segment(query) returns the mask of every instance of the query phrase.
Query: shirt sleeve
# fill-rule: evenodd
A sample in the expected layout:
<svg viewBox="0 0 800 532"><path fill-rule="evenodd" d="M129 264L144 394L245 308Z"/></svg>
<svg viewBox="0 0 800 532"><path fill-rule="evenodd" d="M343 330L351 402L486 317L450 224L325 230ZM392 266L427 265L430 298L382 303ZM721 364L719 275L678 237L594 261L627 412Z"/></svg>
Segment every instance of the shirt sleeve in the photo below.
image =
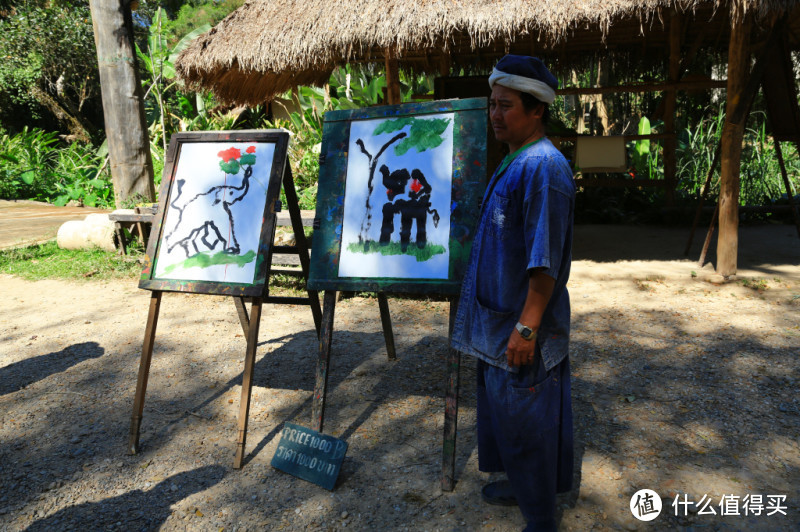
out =
<svg viewBox="0 0 800 532"><path fill-rule="evenodd" d="M563 259L569 227L570 197L550 180L562 178L563 168L555 158L546 158L539 161L525 176L525 196L523 204L523 219L525 243L528 261L527 270L538 269L553 278L558 278Z"/></svg>

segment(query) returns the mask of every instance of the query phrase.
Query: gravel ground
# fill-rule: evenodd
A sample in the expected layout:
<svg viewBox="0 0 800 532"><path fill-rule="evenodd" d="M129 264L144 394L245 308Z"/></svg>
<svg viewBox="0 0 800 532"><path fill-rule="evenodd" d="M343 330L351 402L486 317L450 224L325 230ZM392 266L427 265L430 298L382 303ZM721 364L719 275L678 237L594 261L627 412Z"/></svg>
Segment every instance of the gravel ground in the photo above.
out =
<svg viewBox="0 0 800 532"><path fill-rule="evenodd" d="M257 355L245 468L232 469L245 341L230 298L164 294L141 434L141 453L126 455L129 423L149 295L134 282L28 282L0 275L3 310L0 314L0 530L509 530L519 530L524 523L517 509L482 504L478 490L488 477L476 469L474 361L463 359L455 492L440 491L448 303L390 298L398 360L387 360L375 298L347 298L337 304L325 432L347 440L350 446L335 490L330 492L270 467L283 421L309 426L317 344L309 309L301 306L265 306ZM797 392L800 375L800 275L796 266L768 268L729 284L713 284L706 269L692 277L693 263L677 261L605 262L578 260L570 284L573 306L572 370L576 444L575 489L558 500L561 529L800 530L800 403ZM663 513L652 523L638 522L628 509L632 494L643 487L657 491L663 499ZM743 498L763 495L762 515L744 515ZM704 495L712 504L674 513L674 499L702 502ZM770 505L768 495L786 495L785 502ZM739 516L721 502L736 499Z"/></svg>

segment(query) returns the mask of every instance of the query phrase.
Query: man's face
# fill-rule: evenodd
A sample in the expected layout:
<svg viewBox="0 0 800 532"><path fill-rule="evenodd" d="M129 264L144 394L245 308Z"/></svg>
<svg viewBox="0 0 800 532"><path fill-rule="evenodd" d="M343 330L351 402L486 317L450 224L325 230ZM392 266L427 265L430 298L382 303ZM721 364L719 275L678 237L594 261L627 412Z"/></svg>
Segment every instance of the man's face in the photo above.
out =
<svg viewBox="0 0 800 532"><path fill-rule="evenodd" d="M526 111L521 100L519 91L495 84L492 90L489 102L490 120L497 140L509 145L510 149L514 151L526 143L527 139L531 138L541 127L541 120L543 112L543 106L538 106L534 110Z"/></svg>

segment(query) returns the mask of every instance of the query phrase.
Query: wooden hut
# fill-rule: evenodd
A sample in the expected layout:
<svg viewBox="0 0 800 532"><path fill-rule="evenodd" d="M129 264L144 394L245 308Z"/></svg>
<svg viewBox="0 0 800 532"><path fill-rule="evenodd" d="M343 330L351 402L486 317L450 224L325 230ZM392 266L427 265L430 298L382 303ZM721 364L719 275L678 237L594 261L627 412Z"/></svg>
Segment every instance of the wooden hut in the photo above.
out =
<svg viewBox="0 0 800 532"><path fill-rule="evenodd" d="M224 102L258 105L297 85L324 85L334 68L345 63L379 63L385 66L389 103L399 103L398 68L446 75L461 70L486 73L502 54L513 53L541 56L557 73L586 67L604 55L633 69L661 63L664 78L645 85L581 89L585 92L664 90L665 187L669 193L675 186L675 143L674 118L677 90L727 88L727 116L720 153L719 239L717 249L717 272L726 277L737 272L739 169L744 123L767 62L781 45L784 56L800 45L800 2L787 0L457 0L417 0L380 2L373 0L250 0L184 51L176 64L179 77L191 87L212 91ZM728 63L727 81L682 79L685 72L698 54L716 53ZM799 115L786 120L784 139L797 142ZM794 87L786 97L785 109L797 109Z"/></svg>

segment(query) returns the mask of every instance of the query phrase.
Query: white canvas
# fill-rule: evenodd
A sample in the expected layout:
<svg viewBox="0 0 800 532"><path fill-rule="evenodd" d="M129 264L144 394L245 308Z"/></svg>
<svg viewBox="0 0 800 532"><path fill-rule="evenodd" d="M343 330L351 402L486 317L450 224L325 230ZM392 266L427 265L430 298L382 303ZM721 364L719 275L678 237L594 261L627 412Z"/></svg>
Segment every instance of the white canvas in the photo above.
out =
<svg viewBox="0 0 800 532"><path fill-rule="evenodd" d="M447 279L449 271L449 247L454 113L443 113L398 119L374 119L351 122L340 259L338 275L342 277ZM432 147L429 142L419 141L420 137L414 130L422 121L438 121L447 127L430 135L439 146ZM384 207L388 204L388 214L393 220L393 229L389 235L381 233L384 226ZM400 119L410 123L394 131L374 133L385 123L401 124ZM404 244L401 237L404 218L411 221L408 241ZM375 163L371 194L368 185L371 163ZM396 153L404 141L408 150L404 153ZM393 139L404 132L406 136L387 145ZM391 187L386 186L384 178L391 183ZM420 227L424 228L421 239Z"/></svg>
<svg viewBox="0 0 800 532"><path fill-rule="evenodd" d="M214 142L210 143L186 143L182 144L170 193L157 259L154 278L165 279L242 283L253 283L268 185L273 161L275 145L271 143L247 142ZM237 173L226 173L219 164L226 163L229 171L233 160L242 162ZM248 165L252 174L246 179ZM238 149L240 157L233 157Z"/></svg>

